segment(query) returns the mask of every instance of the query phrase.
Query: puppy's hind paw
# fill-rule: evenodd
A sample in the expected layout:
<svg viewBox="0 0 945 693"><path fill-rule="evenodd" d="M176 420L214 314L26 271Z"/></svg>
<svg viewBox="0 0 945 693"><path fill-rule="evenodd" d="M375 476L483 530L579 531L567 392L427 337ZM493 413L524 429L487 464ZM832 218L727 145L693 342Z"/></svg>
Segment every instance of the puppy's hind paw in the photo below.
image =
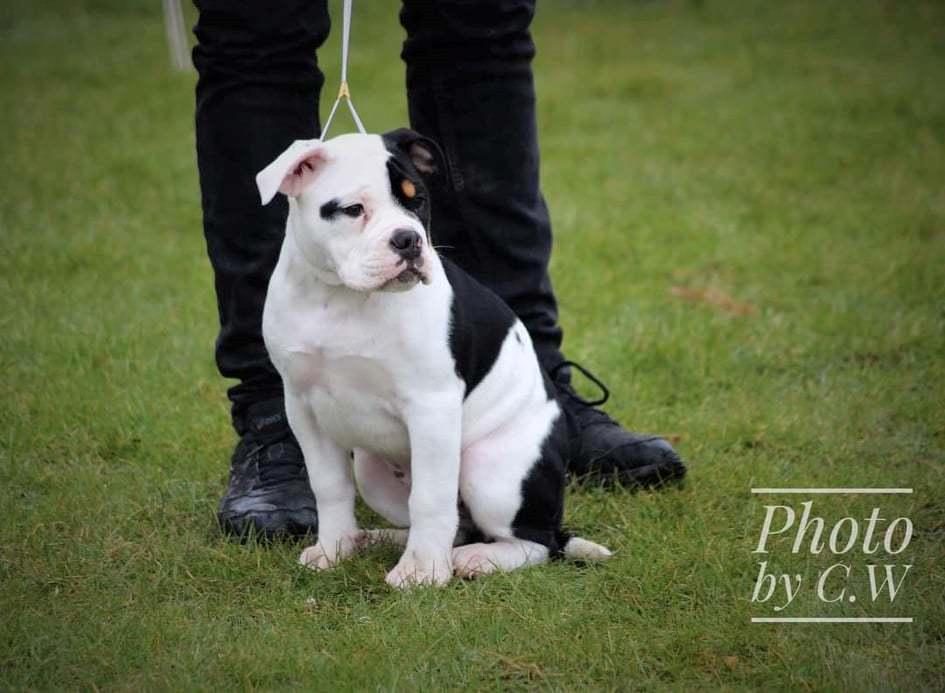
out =
<svg viewBox="0 0 945 693"><path fill-rule="evenodd" d="M470 579L495 572L500 569L487 544L477 543L453 548L452 558L456 576L461 578Z"/></svg>

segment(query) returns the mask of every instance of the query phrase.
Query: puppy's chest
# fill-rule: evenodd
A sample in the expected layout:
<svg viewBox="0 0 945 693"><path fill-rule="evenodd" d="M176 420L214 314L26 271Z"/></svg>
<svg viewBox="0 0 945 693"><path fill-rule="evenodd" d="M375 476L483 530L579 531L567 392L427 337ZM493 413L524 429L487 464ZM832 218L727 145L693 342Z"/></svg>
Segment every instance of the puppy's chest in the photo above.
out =
<svg viewBox="0 0 945 693"><path fill-rule="evenodd" d="M390 374L375 361L354 356L338 359L327 359L318 373L308 381L309 385L303 393L303 399L315 414L320 427L333 439L347 449L362 448L387 457L402 459L409 456L409 439L399 404L399 397Z"/></svg>
<svg viewBox="0 0 945 693"><path fill-rule="evenodd" d="M408 438L399 405L403 395L399 392L397 375L383 355L385 345L376 343L363 328L348 336L341 326L336 325L321 339L297 340L295 344L275 348L274 360L287 384L314 413L320 429L345 448L361 448L396 458L405 457L409 452Z"/></svg>

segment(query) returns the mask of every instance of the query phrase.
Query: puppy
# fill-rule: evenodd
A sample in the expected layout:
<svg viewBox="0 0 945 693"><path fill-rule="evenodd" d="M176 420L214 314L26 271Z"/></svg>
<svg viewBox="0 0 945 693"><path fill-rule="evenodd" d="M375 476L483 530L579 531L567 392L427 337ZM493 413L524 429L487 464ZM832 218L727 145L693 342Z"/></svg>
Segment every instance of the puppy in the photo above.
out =
<svg viewBox="0 0 945 693"><path fill-rule="evenodd" d="M301 446L319 513L318 542L302 552L300 563L317 570L330 568L372 540L391 540L406 545L402 557L385 579L394 587L445 583L454 575L469 577L541 563L558 554L591 561L611 555L605 547L566 534L561 527L565 479L566 422L549 379L540 367L527 330L504 302L434 250L430 236L430 201L426 181L443 171L442 155L432 141L404 128L384 135L343 135L328 141L297 141L256 176L263 205L280 192L288 196L289 212L283 246L269 285L262 330L271 360L283 378L288 421ZM361 530L354 515L355 487L369 506L400 530Z"/></svg>

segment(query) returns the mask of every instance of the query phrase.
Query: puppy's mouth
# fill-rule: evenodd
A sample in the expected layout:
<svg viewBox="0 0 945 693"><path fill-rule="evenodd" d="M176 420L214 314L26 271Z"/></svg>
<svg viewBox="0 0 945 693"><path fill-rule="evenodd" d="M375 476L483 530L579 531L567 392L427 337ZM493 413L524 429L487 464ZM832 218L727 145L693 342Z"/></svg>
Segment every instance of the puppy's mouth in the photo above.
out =
<svg viewBox="0 0 945 693"><path fill-rule="evenodd" d="M406 284L415 282L419 280L423 280L424 276L418 268L412 266L405 269L398 274L395 279L398 283Z"/></svg>
<svg viewBox="0 0 945 693"><path fill-rule="evenodd" d="M414 284L420 281L426 284L430 283L429 275L423 271L423 256L418 258L409 260L401 259L397 266L404 265L404 268L396 275L392 281L404 285Z"/></svg>
<svg viewBox="0 0 945 693"><path fill-rule="evenodd" d="M417 261L410 260L398 262L398 267L403 267L397 273L393 275L379 287L380 290L398 292L411 290L420 283L430 284L430 277L428 273L423 271L422 264L418 257Z"/></svg>

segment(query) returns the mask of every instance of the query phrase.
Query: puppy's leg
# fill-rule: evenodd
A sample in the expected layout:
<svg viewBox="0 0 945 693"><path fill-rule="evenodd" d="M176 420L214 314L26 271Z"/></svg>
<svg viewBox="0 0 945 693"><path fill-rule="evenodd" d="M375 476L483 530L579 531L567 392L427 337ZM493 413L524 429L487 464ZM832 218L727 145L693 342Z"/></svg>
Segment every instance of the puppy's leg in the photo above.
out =
<svg viewBox="0 0 945 693"><path fill-rule="evenodd" d="M361 541L354 513L355 487L347 452L327 437L320 431L314 416L301 399L286 391L286 411L289 422L302 450L311 486L315 496L319 519L318 540L316 544L305 549L300 556L300 563L310 568L318 570L332 567L355 551Z"/></svg>
<svg viewBox="0 0 945 693"><path fill-rule="evenodd" d="M400 589L422 584L441 585L449 581L452 574L451 552L458 525L458 486L461 430L462 392L455 392L440 397L430 396L410 407L406 416L411 448L411 488L409 498L409 511L410 529L406 548L400 560L386 578L388 583Z"/></svg>
<svg viewBox="0 0 945 693"><path fill-rule="evenodd" d="M530 412L464 451L460 479L460 493L476 525L494 543L463 546L454 549L453 558L458 575L466 577L502 570L506 571L546 561L552 551L557 551L564 496L564 467L555 443L554 426L558 424L557 405L550 403L545 409Z"/></svg>
<svg viewBox="0 0 945 693"><path fill-rule="evenodd" d="M409 471L402 472L400 478L381 457L356 449L354 453L354 473L358 489L365 502L376 512L397 527L407 527L410 523L408 502L410 490Z"/></svg>
<svg viewBox="0 0 945 693"><path fill-rule="evenodd" d="M458 547L453 549L452 558L455 572L458 577L470 578L491 573L496 571L507 572L529 565L544 563L549 557L549 548L539 543L513 538L498 539L491 543L476 543Z"/></svg>

